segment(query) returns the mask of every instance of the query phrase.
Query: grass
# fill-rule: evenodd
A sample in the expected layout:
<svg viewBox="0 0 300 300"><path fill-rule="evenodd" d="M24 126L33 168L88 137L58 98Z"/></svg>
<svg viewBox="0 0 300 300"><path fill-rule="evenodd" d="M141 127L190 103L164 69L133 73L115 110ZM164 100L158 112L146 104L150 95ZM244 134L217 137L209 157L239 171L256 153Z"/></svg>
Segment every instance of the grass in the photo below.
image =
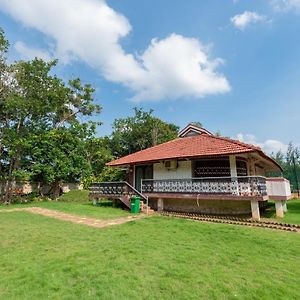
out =
<svg viewBox="0 0 300 300"><path fill-rule="evenodd" d="M89 192L88 190L71 190L70 192L62 194L59 198L59 201L66 202L77 202L81 203L84 202L88 202L89 200L88 196Z"/></svg>
<svg viewBox="0 0 300 300"><path fill-rule="evenodd" d="M60 202L50 201L48 202L34 202L26 204L19 204L7 206L1 206L0 210L1 209L21 208L26 207L40 207L44 208L51 209L67 213L72 214L88 217L92 217L100 219L111 219L121 217L125 217L129 215L129 212L125 210L113 208L112 206L93 206L92 203L72 203Z"/></svg>
<svg viewBox="0 0 300 300"><path fill-rule="evenodd" d="M273 231L264 229L233 226L229 225L200 223L188 220L176 219L157 216L107 228L97 229L69 223L24 212L0 213L0 299L172 299L299 299L300 287L299 283L300 269L300 234ZM104 210L107 208L95 207L94 209Z"/></svg>
<svg viewBox="0 0 300 300"><path fill-rule="evenodd" d="M284 214L284 218L277 218L276 216L275 203L271 201L269 202L269 206L266 211L262 214L262 217L279 222L295 224L300 224L300 199L292 199L294 200L289 200L287 203L288 212Z"/></svg>
<svg viewBox="0 0 300 300"><path fill-rule="evenodd" d="M48 201L40 202L36 201L22 204L15 204L7 206L0 205L0 209L7 209L29 207L39 207L56 210L67 213L72 214L88 217L92 217L100 219L111 219L128 216L129 212L125 210L113 208L111 201L106 201L100 206L93 206L91 201L89 201L88 196L88 191L73 190L68 193L64 194L59 197L58 201Z"/></svg>

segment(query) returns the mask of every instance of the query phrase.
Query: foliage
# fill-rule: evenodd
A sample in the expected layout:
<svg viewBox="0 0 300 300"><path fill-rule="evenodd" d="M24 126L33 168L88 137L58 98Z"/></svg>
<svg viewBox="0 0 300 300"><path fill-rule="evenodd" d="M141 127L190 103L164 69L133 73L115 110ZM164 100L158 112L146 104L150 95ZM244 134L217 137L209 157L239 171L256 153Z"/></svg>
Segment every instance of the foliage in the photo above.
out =
<svg viewBox="0 0 300 300"><path fill-rule="evenodd" d="M47 131L42 135L34 136L32 139L31 157L32 164L29 166L34 175L33 180L40 182L52 183L57 181L62 182L69 182L80 181L81 177L85 176L91 173L91 167L86 157L85 146L83 139L89 136L88 128L85 128L81 125L75 125L68 128L60 128ZM78 133L80 129L82 136Z"/></svg>
<svg viewBox="0 0 300 300"><path fill-rule="evenodd" d="M194 122L190 122L190 124L196 127L202 128L203 126L201 122L197 121L192 121Z"/></svg>
<svg viewBox="0 0 300 300"><path fill-rule="evenodd" d="M291 143L290 142L286 154L281 151L272 154L272 158L276 161L282 166L283 170L283 176L289 180L294 191L299 191L300 185L300 149L295 146ZM275 174L270 174L273 175Z"/></svg>
<svg viewBox="0 0 300 300"><path fill-rule="evenodd" d="M97 122L81 121L101 110L100 106L93 103L93 96L94 90L90 84L82 84L79 78L73 79L66 83L52 73L57 61L48 62L38 59L30 61L19 61L9 66L3 58L4 75L0 77L0 100L1 110L0 114L1 140L1 147L0 176L12 182L24 175L24 180L29 178L53 185L52 193L54 198L58 197L59 186L62 181L78 181L92 172L85 147L87 142L94 135ZM2 57L7 50L8 45L5 41L3 32L1 31L0 38ZM11 196L11 188L9 187L5 196L5 201L9 203Z"/></svg>
<svg viewBox="0 0 300 300"><path fill-rule="evenodd" d="M99 178L100 183L102 181L124 181L125 179L125 171L122 170L118 168L114 168L106 166L107 167L104 167L98 178Z"/></svg>
<svg viewBox="0 0 300 300"><path fill-rule="evenodd" d="M124 181L126 177L125 171L122 170L118 168L114 168L106 166L105 166L98 175L98 176L93 175L84 177L82 180L83 186L86 189L88 189L91 183L96 182L105 182L120 181Z"/></svg>
<svg viewBox="0 0 300 300"><path fill-rule="evenodd" d="M158 118L153 116L153 110L145 111L142 109L134 108L134 116L124 118L116 119L113 125L113 132L111 136L111 148L114 156L119 157L124 156L137 151L168 141L177 137L178 129L176 125L162 121Z"/></svg>
<svg viewBox="0 0 300 300"><path fill-rule="evenodd" d="M108 137L98 138L94 137L92 138L87 140L86 145L85 143L85 148L89 162L92 168L92 170L93 176L97 177L100 175L104 168L106 163L114 159L114 157L110 148L110 141Z"/></svg>

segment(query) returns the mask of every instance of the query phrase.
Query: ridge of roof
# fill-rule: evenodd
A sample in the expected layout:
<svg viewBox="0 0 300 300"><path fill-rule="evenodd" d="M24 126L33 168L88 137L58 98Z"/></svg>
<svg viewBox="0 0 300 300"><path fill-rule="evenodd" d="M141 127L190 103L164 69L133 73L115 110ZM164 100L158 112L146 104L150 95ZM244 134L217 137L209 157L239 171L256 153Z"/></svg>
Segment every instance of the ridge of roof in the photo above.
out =
<svg viewBox="0 0 300 300"><path fill-rule="evenodd" d="M199 134L204 134L213 135L212 133L203 127L197 126L191 123L190 123L187 125L182 129L178 132L178 137L185 137L184 134L190 130L193 130L199 132Z"/></svg>
<svg viewBox="0 0 300 300"><path fill-rule="evenodd" d="M230 139L230 138L214 136L214 135L210 137L212 137L220 139L229 141L234 143L238 145L245 146L250 148L254 150L252 151L257 151L264 157L278 166L281 171L283 171L282 167L279 164L279 163L272 158L266 154L264 152L261 148L261 147L239 141L239 140Z"/></svg>
<svg viewBox="0 0 300 300"><path fill-rule="evenodd" d="M223 140L234 143L238 145L248 147L254 150L257 150L262 151L262 149L258 146L252 145L254 144L245 143L241 141L225 137L213 135L209 136L214 138Z"/></svg>

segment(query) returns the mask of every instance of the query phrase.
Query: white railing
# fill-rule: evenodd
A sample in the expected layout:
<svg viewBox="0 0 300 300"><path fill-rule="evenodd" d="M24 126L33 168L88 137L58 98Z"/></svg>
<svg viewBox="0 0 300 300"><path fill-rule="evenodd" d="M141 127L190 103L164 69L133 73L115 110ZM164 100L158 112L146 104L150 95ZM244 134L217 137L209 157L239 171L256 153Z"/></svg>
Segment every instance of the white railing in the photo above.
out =
<svg viewBox="0 0 300 300"><path fill-rule="evenodd" d="M133 196L137 195L138 196L142 198L140 199L144 201L148 201L147 197L137 190L127 182L125 181L121 181L119 182L95 182L90 184L89 189L90 194L93 195L115 196L123 196L127 195L129 196Z"/></svg>
<svg viewBox="0 0 300 300"><path fill-rule="evenodd" d="M142 179L142 194L161 193L182 193L205 194L223 194L245 196L263 196L267 195L266 182L266 178L261 176L241 176L237 177L204 177L200 178L178 179Z"/></svg>

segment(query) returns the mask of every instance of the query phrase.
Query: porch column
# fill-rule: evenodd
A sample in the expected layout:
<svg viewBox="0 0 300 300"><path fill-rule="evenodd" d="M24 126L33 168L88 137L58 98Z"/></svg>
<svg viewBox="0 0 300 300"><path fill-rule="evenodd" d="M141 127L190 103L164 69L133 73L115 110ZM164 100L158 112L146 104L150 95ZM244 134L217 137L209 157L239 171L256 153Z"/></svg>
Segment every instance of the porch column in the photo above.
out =
<svg viewBox="0 0 300 300"><path fill-rule="evenodd" d="M237 175L236 161L236 157L235 155L231 155L229 156L230 170L230 176L235 178L236 179L232 179L233 189L233 193L237 195L239 195L239 189L237 179L236 181Z"/></svg>
<svg viewBox="0 0 300 300"><path fill-rule="evenodd" d="M162 198L159 198L157 202L157 211L160 212L164 210L164 202Z"/></svg>
<svg viewBox="0 0 300 300"><path fill-rule="evenodd" d="M252 219L256 220L260 220L260 215L259 204L257 200L251 200L251 205Z"/></svg>
<svg viewBox="0 0 300 300"><path fill-rule="evenodd" d="M288 210L287 207L287 201L283 201L283 210L285 214Z"/></svg>
<svg viewBox="0 0 300 300"><path fill-rule="evenodd" d="M126 176L126 180L130 185L134 186L134 168L133 166L129 166L128 170L127 168Z"/></svg>
<svg viewBox="0 0 300 300"><path fill-rule="evenodd" d="M284 213L283 204L282 202L284 201L278 200L280 201L275 201L276 215L277 217L282 218L284 217Z"/></svg>
<svg viewBox="0 0 300 300"><path fill-rule="evenodd" d="M251 158L248 160L249 174L251 176L256 175L255 172L255 162L253 158Z"/></svg>

